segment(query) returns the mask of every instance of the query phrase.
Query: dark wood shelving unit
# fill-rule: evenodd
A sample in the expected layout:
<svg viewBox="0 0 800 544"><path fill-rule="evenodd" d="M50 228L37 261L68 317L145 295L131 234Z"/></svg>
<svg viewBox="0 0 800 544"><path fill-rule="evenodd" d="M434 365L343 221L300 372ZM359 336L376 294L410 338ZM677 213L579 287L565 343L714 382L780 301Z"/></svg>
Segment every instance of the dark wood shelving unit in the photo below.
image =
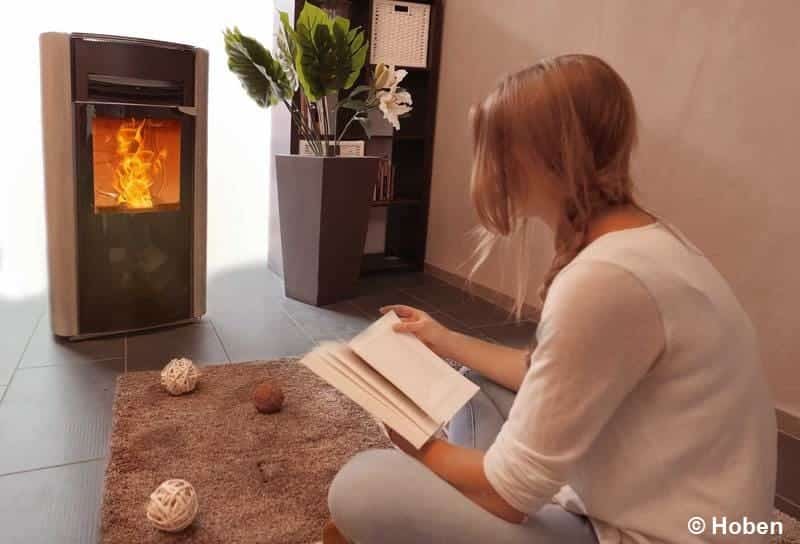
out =
<svg viewBox="0 0 800 544"><path fill-rule="evenodd" d="M381 214L379 224L385 224L385 238L384 251L380 253L365 253L362 262L362 275L385 272L418 271L423 270L426 247L438 82L444 0L416 0L408 3L431 5L427 54L427 68L398 66L409 73L400 85L411 93L414 104L410 115L400 120L401 129L389 135L367 138L360 125L354 123L345 134L344 140L365 140L365 155L383 156L389 158L396 173L394 180L394 198L390 200L378 200L371 203L372 214ZM365 30L367 41L371 43L373 0L313 0L314 5L340 10L349 3L349 14L340 13L351 20L351 26L360 26ZM299 137L296 128L292 125L290 147L292 153L298 153ZM365 83L374 68L368 53L367 62L359 84ZM295 19L302 8L303 0L295 0ZM343 121L337 120L338 126L343 126Z"/></svg>
<svg viewBox="0 0 800 544"><path fill-rule="evenodd" d="M413 206L422 204L422 200L418 199L408 199L396 198L398 199L384 200L378 200L372 201L370 205L373 207L379 207L402 206Z"/></svg>
<svg viewBox="0 0 800 544"><path fill-rule="evenodd" d="M362 263L362 274L368 274L384 272L409 272L418 270L414 262L399 257L383 254L385 253L368 253L364 255Z"/></svg>
<svg viewBox="0 0 800 544"><path fill-rule="evenodd" d="M408 140L424 140L426 136L420 135L403 135L398 133L398 135L394 137L399 141Z"/></svg>
<svg viewBox="0 0 800 544"><path fill-rule="evenodd" d="M409 72L428 72L432 69L428 67L401 67L404 69L408 71ZM432 4L431 2L417 2L420 3L425 3Z"/></svg>

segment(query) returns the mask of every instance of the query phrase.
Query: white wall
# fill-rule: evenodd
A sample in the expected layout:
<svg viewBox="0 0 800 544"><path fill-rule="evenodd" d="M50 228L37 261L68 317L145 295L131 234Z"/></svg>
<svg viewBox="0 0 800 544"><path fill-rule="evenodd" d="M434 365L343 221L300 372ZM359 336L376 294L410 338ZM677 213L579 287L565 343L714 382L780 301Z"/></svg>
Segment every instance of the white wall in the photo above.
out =
<svg viewBox="0 0 800 544"><path fill-rule="evenodd" d="M755 323L760 335L764 362L778 405L800 416L800 375L797 371L800 287L797 270L800 266L800 175L797 164L800 120L800 77L797 70L799 3L791 0L755 1L745 0L725 1L555 0L459 0L448 2L445 15L427 261L447 271L464 274L463 264L473 246L464 234L477 222L468 200L469 152L470 144L467 117L469 106L488 92L502 74L519 69L542 57L569 52L591 52L607 59L630 84L640 113L640 145L635 158L635 176L643 202L684 230L710 258L729 281ZM535 240L536 263L532 286L538 285L552 255L549 239L541 233ZM492 260L477 281L509 293L508 284L501 281L503 267L499 259Z"/></svg>
<svg viewBox="0 0 800 544"><path fill-rule="evenodd" d="M269 157L269 121L267 111L260 109L246 96L235 76L228 71L223 46L222 29L234 25L268 45L272 39L273 2L231 0L224 2L153 1L120 2L81 0L80 2L30 1L15 4L13 15L7 5L0 41L0 68L3 74L0 90L2 113L0 120L0 297L20 297L42 291L46 286L45 228L41 144L38 34L45 31L102 33L179 42L208 49L210 53L209 95L209 195L208 252L210 273L248 261L266 261Z"/></svg>

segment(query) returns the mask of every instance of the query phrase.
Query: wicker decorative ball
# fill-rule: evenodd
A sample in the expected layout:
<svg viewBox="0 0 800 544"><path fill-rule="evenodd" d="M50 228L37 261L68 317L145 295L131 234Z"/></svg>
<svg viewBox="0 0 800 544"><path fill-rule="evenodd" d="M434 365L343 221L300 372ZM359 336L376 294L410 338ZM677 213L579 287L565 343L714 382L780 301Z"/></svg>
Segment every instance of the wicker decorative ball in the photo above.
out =
<svg viewBox="0 0 800 544"><path fill-rule="evenodd" d="M280 387L276 384L268 382L263 382L254 389L253 396L253 402L258 412L271 414L281 410L284 400L284 394Z"/></svg>
<svg viewBox="0 0 800 544"><path fill-rule="evenodd" d="M161 373L161 384L171 395L181 395L190 392L194 390L200 373L197 368L190 359L184 358L177 358L171 360L163 369Z"/></svg>
<svg viewBox="0 0 800 544"><path fill-rule="evenodd" d="M171 479L163 482L151 493L149 502L146 509L147 518L152 525L160 530L168 532L178 532L189 526L195 518L199 507L197 495L192 485L187 481L180 479Z"/></svg>

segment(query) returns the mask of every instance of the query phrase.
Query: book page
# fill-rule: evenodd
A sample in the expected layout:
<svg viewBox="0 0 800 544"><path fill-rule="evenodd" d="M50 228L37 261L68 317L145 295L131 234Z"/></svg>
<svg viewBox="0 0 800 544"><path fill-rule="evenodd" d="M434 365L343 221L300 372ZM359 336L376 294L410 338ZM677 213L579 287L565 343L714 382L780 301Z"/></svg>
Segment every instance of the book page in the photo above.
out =
<svg viewBox="0 0 800 544"><path fill-rule="evenodd" d="M323 357L330 367L340 374L340 378L346 380L344 384L339 384L338 389L360 405L378 420L394 425L401 434L416 437L421 433L425 436L431 436L436 430L428 431L392 404L378 394L364 381L358 377L330 351L323 349L317 349L318 354ZM369 403L369 409L360 403L353 394L356 389L348 389L353 387L370 396L374 402ZM371 411L380 409L386 413L382 416Z"/></svg>
<svg viewBox="0 0 800 544"><path fill-rule="evenodd" d="M416 448L420 448L425 444L435 431L429 433L423 430L421 426L391 404L382 399L374 389L370 390L364 380L354 381L350 375L336 362L337 358L332 351L324 346L320 346L305 356L300 362L320 377L352 400L375 418L387 424Z"/></svg>
<svg viewBox="0 0 800 544"><path fill-rule="evenodd" d="M383 402L389 405L409 419L424 432L433 435L440 426L408 397L364 361L347 345L338 343L323 343L322 347L331 355L329 362L363 388L373 393Z"/></svg>
<svg viewBox="0 0 800 544"><path fill-rule="evenodd" d="M448 422L462 406L479 390L478 386L464 377L434 353L423 343L412 334L395 332L391 327L401 321L394 312L389 312L354 338L348 344L356 354L412 400L439 425Z"/></svg>

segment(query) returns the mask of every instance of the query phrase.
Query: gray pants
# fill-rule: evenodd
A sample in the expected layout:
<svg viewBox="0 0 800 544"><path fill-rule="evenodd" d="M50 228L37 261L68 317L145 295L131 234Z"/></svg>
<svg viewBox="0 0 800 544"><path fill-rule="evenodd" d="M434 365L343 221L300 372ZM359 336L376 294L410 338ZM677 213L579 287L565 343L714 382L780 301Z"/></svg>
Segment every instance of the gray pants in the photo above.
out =
<svg viewBox="0 0 800 544"><path fill-rule="evenodd" d="M588 519L568 512L556 505L547 505L523 524L513 524L500 519L474 503L419 462L398 450L369 450L356 455L342 468L332 483L328 497L331 516L342 534L358 544L423 544L436 543L459 544L491 543L502 544L553 544L557 543L596 544L597 540ZM465 375L480 386L481 390L452 420L449 427L449 439L455 443L485 451L491 445L507 416L514 399L514 393L470 371Z"/></svg>

